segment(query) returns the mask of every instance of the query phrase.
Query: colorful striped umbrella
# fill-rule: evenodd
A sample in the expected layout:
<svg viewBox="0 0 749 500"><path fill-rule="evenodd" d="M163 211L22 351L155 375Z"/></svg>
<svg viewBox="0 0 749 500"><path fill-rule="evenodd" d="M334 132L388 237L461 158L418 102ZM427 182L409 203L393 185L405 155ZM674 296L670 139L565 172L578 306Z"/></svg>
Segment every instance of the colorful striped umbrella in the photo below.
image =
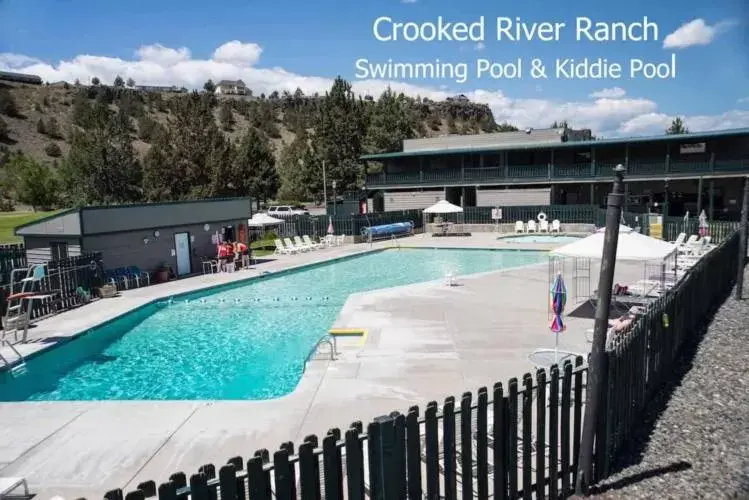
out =
<svg viewBox="0 0 749 500"><path fill-rule="evenodd" d="M550 291L550 303L553 316L550 329L555 335L555 361L556 359L559 333L565 331L566 327L562 316L566 305L567 293L566 287L561 273L558 273L551 286Z"/></svg>
<svg viewBox="0 0 749 500"><path fill-rule="evenodd" d="M329 224L327 230L327 234L332 235L334 234L334 228L331 217L329 217Z"/></svg>

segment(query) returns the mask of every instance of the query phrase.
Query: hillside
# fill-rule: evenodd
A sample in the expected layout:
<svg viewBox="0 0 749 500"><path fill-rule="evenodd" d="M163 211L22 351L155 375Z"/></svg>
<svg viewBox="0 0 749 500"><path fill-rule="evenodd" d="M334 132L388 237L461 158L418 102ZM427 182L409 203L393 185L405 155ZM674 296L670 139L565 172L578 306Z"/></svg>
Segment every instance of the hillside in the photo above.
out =
<svg viewBox="0 0 749 500"><path fill-rule="evenodd" d="M52 183L63 197L54 201L41 196L44 206L75 202L112 202L179 199L187 197L250 194L257 198L314 199L322 192L319 165L328 164L328 174L346 188L354 189L363 174L358 158L363 153L399 151L403 139L456 134L473 134L515 129L509 125L497 125L489 108L461 97L442 102L385 92L382 96L354 96L348 83L339 78L326 95L305 96L301 90L257 96L216 96L209 92L182 93L138 90L121 84L116 86L60 84L42 86L0 82L0 165L23 155L24 164L45 164L52 167ZM18 169L5 173L16 202L39 204L20 193L39 190L35 186L23 186ZM40 171L24 167L29 181ZM86 180L92 175L100 177L95 182Z"/></svg>
<svg viewBox="0 0 749 500"><path fill-rule="evenodd" d="M70 149L69 139L73 125L73 106L77 93L86 93L93 99L108 88L57 84L40 86L8 83L0 83L0 88L6 89L15 102L19 116L2 116L8 126L8 138L4 142L10 151L21 151L39 160L49 161L53 158L45 152L45 147L51 143L58 144L63 157ZM224 130L226 136L236 140L248 126L250 114L266 103L272 110L273 124L266 125L277 154L295 138L293 120L310 121L316 103L325 98L318 96L305 96L298 90L296 94L272 95L268 97L235 96L219 97L215 112L216 124L221 125L221 108L226 102L230 103L235 124L230 130ZM432 137L450 134L472 134L499 131L492 114L486 105L463 101L434 102L427 100L407 99L414 117L414 137ZM164 125L168 114L168 101L182 98L185 94L131 91L137 108L135 116L142 114ZM139 138L138 122L137 118L134 122L133 145L142 157L150 146L148 138ZM40 120L46 122L57 121L60 137L51 137L38 126ZM110 106L114 112L119 110L120 99L114 99ZM375 99L368 96L363 100L374 104Z"/></svg>

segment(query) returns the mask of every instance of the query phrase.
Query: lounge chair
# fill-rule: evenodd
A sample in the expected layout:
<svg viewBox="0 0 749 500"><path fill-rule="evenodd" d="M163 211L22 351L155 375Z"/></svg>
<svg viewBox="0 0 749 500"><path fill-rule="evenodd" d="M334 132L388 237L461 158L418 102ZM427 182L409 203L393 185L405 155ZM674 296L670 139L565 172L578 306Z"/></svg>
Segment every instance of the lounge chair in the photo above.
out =
<svg viewBox="0 0 749 500"><path fill-rule="evenodd" d="M539 223L539 232L544 232L548 233L549 231L549 224L547 220L541 220Z"/></svg>
<svg viewBox="0 0 749 500"><path fill-rule="evenodd" d="M136 287L140 287L143 282L146 286L150 285L150 275L146 272L141 270L136 266L131 266L126 269L127 274L131 280L135 282Z"/></svg>
<svg viewBox="0 0 749 500"><path fill-rule="evenodd" d="M322 248L323 245L319 243L315 243L310 237L309 235L303 235L302 240L309 246L313 249L317 249Z"/></svg>
<svg viewBox="0 0 749 500"><path fill-rule="evenodd" d="M553 232L560 233L561 231L561 225L560 220L556 219L552 221L550 232L555 233Z"/></svg>
<svg viewBox="0 0 749 500"><path fill-rule="evenodd" d="M321 237L321 244L325 246L327 248L331 247L335 245L335 236L333 235L326 235L325 237Z"/></svg>
<svg viewBox="0 0 749 500"><path fill-rule="evenodd" d="M304 251L306 251L306 249L297 247L292 241L291 238L287 237L283 239L283 242L287 249L290 249L295 252L300 253Z"/></svg>
<svg viewBox="0 0 749 500"><path fill-rule="evenodd" d="M691 235L684 243L677 248L679 254L684 254L691 253L694 248L698 243L698 235Z"/></svg>
<svg viewBox="0 0 749 500"><path fill-rule="evenodd" d="M301 249L301 251L310 251L314 248L312 246L306 243L298 236L294 236L293 239L295 247Z"/></svg>
<svg viewBox="0 0 749 500"><path fill-rule="evenodd" d="M297 252L295 248L289 248L284 245L281 239L275 239L274 241L276 248L273 254L280 255L289 255L293 254Z"/></svg>
<svg viewBox="0 0 749 500"><path fill-rule="evenodd" d="M345 235L341 234L336 236L335 245L338 246L342 246L345 242Z"/></svg>
<svg viewBox="0 0 749 500"><path fill-rule="evenodd" d="M537 231L537 225L535 221L533 220L529 220L527 224L527 231L525 232L532 233L536 233Z"/></svg>
<svg viewBox="0 0 749 500"><path fill-rule="evenodd" d="M10 498L11 496L14 498L30 498L29 488L26 479L23 477L0 477L0 499ZM23 496L19 495L16 491L13 495L9 495L20 488L23 488Z"/></svg>
<svg viewBox="0 0 749 500"><path fill-rule="evenodd" d="M685 243L686 237L686 233L682 232L681 232L673 242L672 242L675 246L680 247Z"/></svg>
<svg viewBox="0 0 749 500"><path fill-rule="evenodd" d="M525 227L523 221L516 221L515 226L515 233L524 233L525 231Z"/></svg>

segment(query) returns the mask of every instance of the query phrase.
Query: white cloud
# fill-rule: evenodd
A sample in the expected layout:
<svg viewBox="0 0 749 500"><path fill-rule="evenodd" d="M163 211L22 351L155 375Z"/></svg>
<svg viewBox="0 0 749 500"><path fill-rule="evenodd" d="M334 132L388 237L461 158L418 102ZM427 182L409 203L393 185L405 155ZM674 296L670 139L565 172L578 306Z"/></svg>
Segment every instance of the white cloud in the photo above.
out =
<svg viewBox="0 0 749 500"><path fill-rule="evenodd" d="M616 87L611 88L605 88L590 94L589 95L590 98L606 98L615 99L625 97L626 93L623 88Z"/></svg>
<svg viewBox="0 0 749 500"><path fill-rule="evenodd" d="M5 67L9 69L22 68L34 64L43 62L35 58L29 57L24 55L9 53L0 53L0 67Z"/></svg>
<svg viewBox="0 0 749 500"><path fill-rule="evenodd" d="M262 48L258 44L252 43L243 43L237 40L233 40L224 44L215 50L213 56L214 61L232 64L252 66L257 63L262 52Z"/></svg>
<svg viewBox="0 0 749 500"><path fill-rule="evenodd" d="M132 60L104 56L82 55L52 65L29 56L14 54L0 54L0 69L11 70L40 75L46 81L74 81L89 82L94 75L106 83L111 83L117 75L135 80L140 85L174 85L201 89L206 80L241 79L257 94L288 90L292 92L298 87L308 94L328 91L333 80L325 77L299 75L278 67L268 68L256 67L263 50L259 45L235 40L222 45L216 49L210 59L194 59L189 48L170 48L158 44L140 47ZM377 80L355 80L351 83L356 93L377 96L389 86L394 90L413 96L420 95L435 100L441 100L461 92L475 102L484 103L491 108L498 123L508 121L520 127L546 127L554 121L567 120L577 127L591 128L598 134L609 136L662 133L672 118L660 112L656 103L648 99L627 96L621 88L602 89L590 95L590 99L570 102L545 98L514 98L499 90L457 90L438 84L432 86ZM716 115L683 117L691 131L749 126L749 111L735 110Z"/></svg>
<svg viewBox="0 0 749 500"><path fill-rule="evenodd" d="M478 42L477 44L476 42L475 49L478 51L480 51L486 48L485 44L483 42Z"/></svg>
<svg viewBox="0 0 749 500"><path fill-rule="evenodd" d="M664 38L663 49L681 49L693 46L710 44L718 35L724 32L735 24L733 21L724 21L711 26L706 23L704 19L698 18L682 25L676 30Z"/></svg>
<svg viewBox="0 0 749 500"><path fill-rule="evenodd" d="M738 103L749 103L749 97L746 97L738 99Z"/></svg>

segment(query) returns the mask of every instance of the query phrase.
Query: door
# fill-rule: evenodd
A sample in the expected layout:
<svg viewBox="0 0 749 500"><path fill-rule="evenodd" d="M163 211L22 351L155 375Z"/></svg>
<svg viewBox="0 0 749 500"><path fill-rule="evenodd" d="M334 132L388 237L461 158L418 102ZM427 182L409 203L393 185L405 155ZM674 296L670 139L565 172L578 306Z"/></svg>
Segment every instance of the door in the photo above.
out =
<svg viewBox="0 0 749 500"><path fill-rule="evenodd" d="M177 263L177 276L183 276L191 273L191 263L190 250L189 233L185 232L174 234Z"/></svg>

